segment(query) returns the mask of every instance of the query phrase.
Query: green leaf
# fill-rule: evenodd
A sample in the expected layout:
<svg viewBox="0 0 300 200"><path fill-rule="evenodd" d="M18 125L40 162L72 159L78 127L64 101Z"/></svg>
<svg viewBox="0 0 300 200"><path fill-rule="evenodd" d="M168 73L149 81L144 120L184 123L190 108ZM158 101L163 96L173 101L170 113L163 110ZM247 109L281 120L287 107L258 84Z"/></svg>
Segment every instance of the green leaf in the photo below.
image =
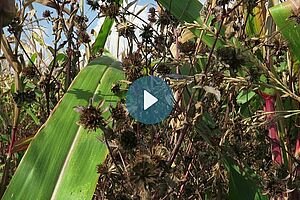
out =
<svg viewBox="0 0 300 200"><path fill-rule="evenodd" d="M200 18L200 12L203 6L198 0L168 0L158 0L159 3L173 15L179 20L185 22L192 23L196 22L201 25L203 22ZM210 49L213 45L215 40L215 36L207 34L204 34L202 38L203 42L207 44ZM201 31L197 29L191 29L192 32L198 37L200 37L201 33ZM220 39L217 42L215 47L218 48L224 45L224 41L223 43Z"/></svg>
<svg viewBox="0 0 300 200"><path fill-rule="evenodd" d="M275 6L269 9L273 19L278 27L278 28L284 37L288 42L291 51L294 56L299 60L300 60L300 50L299 52L300 46L300 25L297 23L295 18L294 18L290 16L294 16L290 0L286 2L282 3Z"/></svg>
<svg viewBox="0 0 300 200"><path fill-rule="evenodd" d="M38 55L36 54L38 53L33 53L30 59L32 62L28 61L28 66L32 66L32 63L35 63L36 60Z"/></svg>
<svg viewBox="0 0 300 200"><path fill-rule="evenodd" d="M37 41L42 47L43 45L44 47L45 43L43 39L40 35L33 31L32 34L33 39Z"/></svg>
<svg viewBox="0 0 300 200"><path fill-rule="evenodd" d="M202 118L205 123L205 124L209 126L209 128L214 129L218 126L217 125L214 120L209 113L205 112L204 111L203 116Z"/></svg>
<svg viewBox="0 0 300 200"><path fill-rule="evenodd" d="M105 145L97 139L103 133L99 130L96 132L89 132L76 124L79 119L79 113L74 111L74 106L87 106L90 98L94 97L96 106L100 99L105 99L106 105L115 104L118 99L111 91L111 86L118 80L123 79L124 75L122 71L117 67L112 67L111 64L116 63L114 59L104 56L91 63L81 71L71 85L69 89L62 99L52 112L51 116L40 129L31 143L16 171L3 197L3 200L10 199L18 200L47 199L92 199L93 194L98 180L97 168L105 159L108 151Z"/></svg>
<svg viewBox="0 0 300 200"><path fill-rule="evenodd" d="M193 23L194 21L201 22L202 22L200 18L200 12L203 6L198 0L188 0L184 1L180 0L159 0L158 2L165 8L170 12L179 20L184 21L189 23Z"/></svg>
<svg viewBox="0 0 300 200"><path fill-rule="evenodd" d="M103 23L96 39L94 44L93 45L92 50L92 54L95 55L100 49L104 48L104 46L109 35L114 22L114 20L108 17L106 17Z"/></svg>
<svg viewBox="0 0 300 200"><path fill-rule="evenodd" d="M237 103L242 104L244 104L251 100L256 94L255 92L251 91L245 91L243 90L238 94L237 99Z"/></svg>
<svg viewBox="0 0 300 200"><path fill-rule="evenodd" d="M58 55L57 53L56 61L59 62L63 62L67 60L68 58L65 54L61 53L59 53Z"/></svg>
<svg viewBox="0 0 300 200"><path fill-rule="evenodd" d="M37 116L32 112L31 108L28 108L27 107L26 112L30 117L31 115L31 117L37 126L38 125L40 124L40 122Z"/></svg>
<svg viewBox="0 0 300 200"><path fill-rule="evenodd" d="M248 14L246 9L245 10L245 15L243 16L247 16L248 15L248 19L246 25L246 32L248 36L252 37L256 37L260 36L263 32L264 23L266 14L266 10L260 5L262 4L258 4L252 11L253 12Z"/></svg>
<svg viewBox="0 0 300 200"><path fill-rule="evenodd" d="M265 197L260 194L260 191L251 179L247 176L242 174L239 169L234 163L232 159L228 157L224 158L224 163L227 170L230 174L229 183L229 198L227 199L234 200L241 200L239 199L248 200L254 200L265 199Z"/></svg>
<svg viewBox="0 0 300 200"><path fill-rule="evenodd" d="M109 18L111 17L106 17L102 25L95 41L92 47L92 55L94 55L98 53L100 49L103 49L107 40L108 36L110 35L111 29L114 23L114 19ZM121 4L122 4L123 0L115 0L116 3Z"/></svg>

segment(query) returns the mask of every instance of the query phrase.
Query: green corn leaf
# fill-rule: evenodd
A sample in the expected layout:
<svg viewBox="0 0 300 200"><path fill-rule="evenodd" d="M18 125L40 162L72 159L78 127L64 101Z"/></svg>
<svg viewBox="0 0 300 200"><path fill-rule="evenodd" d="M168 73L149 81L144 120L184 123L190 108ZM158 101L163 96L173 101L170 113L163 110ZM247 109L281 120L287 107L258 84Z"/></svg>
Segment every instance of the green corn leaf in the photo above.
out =
<svg viewBox="0 0 300 200"><path fill-rule="evenodd" d="M273 19L278 27L279 30L287 41L288 41L289 47L293 55L299 60L300 60L300 50L299 52L300 46L300 25L297 23L295 18L290 17L294 15L292 9L291 4L288 0L287 2L282 3L275 6L269 9Z"/></svg>
<svg viewBox="0 0 300 200"><path fill-rule="evenodd" d="M251 179L250 175L249 174L245 175L240 172L239 168L235 165L233 160L229 157L225 157L223 161L226 168L230 175L229 182L229 195L228 199L233 200L238 200L242 199L247 200L263 200L268 199L267 196L263 196L257 186Z"/></svg>
<svg viewBox="0 0 300 200"><path fill-rule="evenodd" d="M177 19L185 22L192 23L195 21L199 22L200 23L202 22L200 18L200 12L203 6L198 0L188 0L184 1L180 0L159 0L158 2L166 9L174 15Z"/></svg>
<svg viewBox="0 0 300 200"><path fill-rule="evenodd" d="M106 17L103 23L96 39L94 45L93 43L92 54L94 55L98 52L99 52L100 49L104 48L104 46L109 35L114 22L114 20L108 17Z"/></svg>
<svg viewBox="0 0 300 200"><path fill-rule="evenodd" d="M114 19L109 18L111 17L106 17L104 20L104 21L97 36L92 48L92 55L95 55L101 49L103 49L109 35L110 35L111 29L114 23ZM116 3L122 4L123 0L115 0Z"/></svg>
<svg viewBox="0 0 300 200"><path fill-rule="evenodd" d="M159 3L180 21L191 23L197 22L199 24L203 24L203 22L200 17L200 12L203 6L198 0L158 0ZM214 35L204 34L201 40L211 48L214 43L215 39ZM201 35L201 31L197 29L192 29L191 31L193 32L195 36L199 37ZM216 44L216 48L222 47L225 43L219 39Z"/></svg>
<svg viewBox="0 0 300 200"><path fill-rule="evenodd" d="M111 86L117 81L123 78L123 73L117 66L117 62L108 56L104 56L91 63L81 71L71 85L69 89L62 99L55 108L47 121L40 129L31 143L16 171L3 197L3 200L12 199L16 200L49 199L91 199L98 181L97 166L103 162L107 155L107 149L105 145L97 139L102 133L100 130L95 132L89 132L75 123L79 120L79 113L74 111L74 106L87 106L90 98L94 97L95 105L103 98L106 102L104 106L115 103L118 99L111 91Z"/></svg>

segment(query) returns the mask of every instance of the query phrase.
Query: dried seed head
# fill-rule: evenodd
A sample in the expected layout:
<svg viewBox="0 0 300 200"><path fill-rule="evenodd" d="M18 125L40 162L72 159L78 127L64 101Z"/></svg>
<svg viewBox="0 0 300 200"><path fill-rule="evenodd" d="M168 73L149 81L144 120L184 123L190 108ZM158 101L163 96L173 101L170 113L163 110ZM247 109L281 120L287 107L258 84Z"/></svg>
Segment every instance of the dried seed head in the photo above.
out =
<svg viewBox="0 0 300 200"><path fill-rule="evenodd" d="M102 114L101 110L89 105L88 107L84 107L80 106L75 107L75 111L79 113L80 115L80 119L78 122L78 124L83 126L86 129L94 131L98 128L102 128L102 127L106 126L106 123L103 117L102 118Z"/></svg>
<svg viewBox="0 0 300 200"><path fill-rule="evenodd" d="M117 3L113 2L114 3L111 3L103 5L100 6L100 10L102 14L106 16L111 18L112 19L116 17L119 13L119 7Z"/></svg>
<svg viewBox="0 0 300 200"><path fill-rule="evenodd" d="M134 33L134 29L135 31L134 25L129 22L126 21L126 22L119 23L117 26L117 31L118 31L120 36L122 36L126 38L133 38L135 34Z"/></svg>
<svg viewBox="0 0 300 200"><path fill-rule="evenodd" d="M16 33L21 31L22 29L21 21L19 17L15 17L11 23L10 24L8 28L8 31L11 33Z"/></svg>
<svg viewBox="0 0 300 200"><path fill-rule="evenodd" d="M142 57L138 52L134 52L136 53L128 54L124 59L123 57L122 63L125 73L127 77L127 80L132 81L133 81L141 77L142 77Z"/></svg>
<svg viewBox="0 0 300 200"><path fill-rule="evenodd" d="M30 104L34 102L36 99L36 95L34 91L29 91L25 92L25 101Z"/></svg>
<svg viewBox="0 0 300 200"><path fill-rule="evenodd" d="M156 36L154 37L154 41L155 45L164 45L165 40L165 36L161 34L161 35Z"/></svg>
<svg viewBox="0 0 300 200"><path fill-rule="evenodd" d="M126 119L126 111L124 105L122 103L118 102L115 108L111 107L111 115L112 119L118 121L118 120L122 120Z"/></svg>
<svg viewBox="0 0 300 200"><path fill-rule="evenodd" d="M98 10L100 7L98 0L87 0L87 4L91 7L92 10Z"/></svg>
<svg viewBox="0 0 300 200"><path fill-rule="evenodd" d="M42 15L44 18L48 18L51 17L51 12L49 10L45 10L42 14Z"/></svg>
<svg viewBox="0 0 300 200"><path fill-rule="evenodd" d="M170 15L167 13L169 12L163 11L161 13L160 11L159 17L157 23L158 25L162 26L166 26L170 24L172 20Z"/></svg>
<svg viewBox="0 0 300 200"><path fill-rule="evenodd" d="M88 18L85 16L81 16L78 15L74 16L74 18L75 22L81 25L81 26L86 22L88 22Z"/></svg>
<svg viewBox="0 0 300 200"><path fill-rule="evenodd" d="M79 35L80 40L84 43L89 43L91 40L89 35L84 31L80 31L78 35Z"/></svg>
<svg viewBox="0 0 300 200"><path fill-rule="evenodd" d="M180 51L181 52L185 54L189 54L188 55L194 52L196 47L194 42L190 41L188 41L184 43L179 43L178 47Z"/></svg>
<svg viewBox="0 0 300 200"><path fill-rule="evenodd" d="M14 102L16 103L18 107L22 107L25 104L29 104L33 103L36 99L36 95L34 91L26 91L24 92L17 92L12 94Z"/></svg>
<svg viewBox="0 0 300 200"><path fill-rule="evenodd" d="M163 63L159 64L158 63L157 70L158 73L163 75L170 74L171 70L170 66L167 65Z"/></svg>
<svg viewBox="0 0 300 200"><path fill-rule="evenodd" d="M136 52L129 54L124 58L123 58L122 62L123 60L123 67L125 67L125 68L133 65L134 66L141 66L142 64L142 57L140 53L139 52Z"/></svg>
<svg viewBox="0 0 300 200"><path fill-rule="evenodd" d="M25 77L29 79L33 79L36 75L36 69L33 67L30 66L28 67L23 68L22 73Z"/></svg>
<svg viewBox="0 0 300 200"><path fill-rule="evenodd" d="M155 23L157 21L155 12L156 12L155 8L153 7L152 6L149 10L148 19L151 23Z"/></svg>
<svg viewBox="0 0 300 200"><path fill-rule="evenodd" d="M142 72L142 68L138 66L132 66L128 68L127 69L125 72L127 79L127 80L132 82L142 77L143 76Z"/></svg>
<svg viewBox="0 0 300 200"><path fill-rule="evenodd" d="M152 15L155 15L156 9L154 7L150 7L149 9L149 13Z"/></svg>
<svg viewBox="0 0 300 200"><path fill-rule="evenodd" d="M117 83L118 84L114 84L111 89L111 90L114 94L118 94L121 90L120 86L121 88L121 85Z"/></svg>
<svg viewBox="0 0 300 200"><path fill-rule="evenodd" d="M153 30L151 26L149 25L145 26L144 26L141 34L139 35L144 39L142 40L148 41L152 38L153 34Z"/></svg>
<svg viewBox="0 0 300 200"><path fill-rule="evenodd" d="M135 148L137 145L137 139L136 134L132 131L125 131L121 133L120 139L120 143L123 149L127 150L131 150Z"/></svg>
<svg viewBox="0 0 300 200"><path fill-rule="evenodd" d="M141 156L137 158L135 163L132 169L130 176L131 181L138 184L138 183L142 183L147 186L153 186L158 182L159 172L159 171L147 156L145 156L141 155Z"/></svg>
<svg viewBox="0 0 300 200"><path fill-rule="evenodd" d="M224 48L219 48L216 52L217 57L223 62L228 65L234 69L235 69L240 66L243 62L243 59L239 57L235 49L236 48L230 47L222 47Z"/></svg>

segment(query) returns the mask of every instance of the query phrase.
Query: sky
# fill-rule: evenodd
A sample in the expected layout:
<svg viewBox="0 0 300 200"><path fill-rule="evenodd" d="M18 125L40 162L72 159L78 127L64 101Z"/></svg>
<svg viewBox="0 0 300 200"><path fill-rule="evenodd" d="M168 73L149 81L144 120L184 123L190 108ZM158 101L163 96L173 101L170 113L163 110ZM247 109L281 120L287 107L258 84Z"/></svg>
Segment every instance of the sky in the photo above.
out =
<svg viewBox="0 0 300 200"><path fill-rule="evenodd" d="M53 44L54 37L52 34L51 23L46 21L47 20L43 20L39 22L41 26L44 27L45 33L40 33L43 37L44 35L45 43L50 46L52 42ZM118 34L117 36L116 28L114 26L111 34L107 42L106 48L110 50L111 52L115 57L119 57L120 56L116 54L117 50L116 49L117 43L116 43ZM131 12L136 12L140 9L146 5L155 5L155 1L153 0L139 0L136 6L132 6L130 9ZM45 10L49 10L54 13L56 12L54 10L50 8L37 3L33 3L34 9L35 7L37 17L40 19L42 18L42 14ZM89 5L86 4L86 0L84 0L84 11L89 20L88 24L97 16L96 12L91 10L89 6ZM96 30L96 32L98 32L104 20L104 16L103 18L97 19L92 23L90 25L88 29L88 33L91 33L92 29ZM123 40L125 39L120 39L120 46L122 50L125 48L126 44L127 43ZM147 19L147 13L148 9L145 9L139 16ZM126 6L126 0L124 0L124 6ZM128 3L134 1L132 0L128 0ZM140 23L136 20L134 20L135 23ZM95 38L93 36L92 38L92 43Z"/></svg>
<svg viewBox="0 0 300 200"><path fill-rule="evenodd" d="M118 40L118 34L116 31L115 25L112 30L111 34L106 44L106 48L116 57L120 58L122 51L126 49L127 45L127 43L125 39L121 37L119 41ZM54 38L52 34L51 25L51 23L44 20L39 23L44 27L45 33L42 33L45 39L46 44L50 45L53 42ZM135 13L146 5L148 5L148 7L152 6L156 4L154 0L138 0L136 6L132 6L130 9L131 12ZM86 4L86 0L84 0L84 9L85 13L89 20L88 24L95 18L97 14L96 12L91 10L89 6ZM88 29L88 33L91 33L92 28L93 29L97 32L99 31L104 19L105 18L99 18L101 19L96 19L89 27ZM36 15L37 13L38 18L42 18L42 15L43 11L49 9L49 10L54 12L55 13L53 9L50 9L47 7L37 3L32 4L36 10ZM148 9L145 9L139 16L144 19L147 19L148 11ZM133 19L133 17L132 17L128 19L136 24L137 23L142 23L137 19ZM118 41L119 43L119 55L117 55L117 51ZM132 0L128 0L128 3L134 1ZM124 0L125 5L124 6L125 8L126 4L126 0ZM96 38L92 37L92 41ZM199 0L202 2L205 0ZM47 36L45 35L47 32ZM139 33L136 34L139 35Z"/></svg>

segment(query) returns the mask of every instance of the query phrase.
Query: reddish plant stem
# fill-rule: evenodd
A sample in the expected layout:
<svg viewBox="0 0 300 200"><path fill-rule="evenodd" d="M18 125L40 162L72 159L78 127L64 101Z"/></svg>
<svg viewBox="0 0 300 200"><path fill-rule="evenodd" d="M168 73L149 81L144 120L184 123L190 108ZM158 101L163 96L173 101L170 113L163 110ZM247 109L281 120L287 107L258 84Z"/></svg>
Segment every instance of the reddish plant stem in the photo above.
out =
<svg viewBox="0 0 300 200"><path fill-rule="evenodd" d="M300 130L297 135L296 141L295 156L299 161L300 159ZM297 168L296 170L297 176L300 176L300 166L298 165L297 164Z"/></svg>
<svg viewBox="0 0 300 200"><path fill-rule="evenodd" d="M300 132L299 130L297 136L296 140L296 144L295 153L294 155L297 160L300 160ZM296 200L300 199L300 195L297 189L292 192L291 197L292 200ZM300 165L298 164L296 164L296 170L295 168L296 176L300 176Z"/></svg>
<svg viewBox="0 0 300 200"><path fill-rule="evenodd" d="M181 197L184 191L184 188L188 180L190 171L192 167L194 159L192 159L192 160L189 164L187 169L184 175L183 180L184 180L180 187L179 196L180 197Z"/></svg>
<svg viewBox="0 0 300 200"><path fill-rule="evenodd" d="M295 153L295 157L298 158L300 157L300 132L299 130L296 140L296 146Z"/></svg>
<svg viewBox="0 0 300 200"><path fill-rule="evenodd" d="M15 144L17 131L17 127L15 126L14 126L11 133L11 141L8 147L8 154L3 171L3 175L0 184L0 198L2 197L5 191L8 180L9 175L10 165L13 148Z"/></svg>
<svg viewBox="0 0 300 200"><path fill-rule="evenodd" d="M17 127L15 127L17 126L13 127L11 134L11 141L8 148L8 157L10 158L12 154L13 149L15 144L16 139Z"/></svg>
<svg viewBox="0 0 300 200"><path fill-rule="evenodd" d="M280 165L282 165L283 164L282 155L280 144L280 140L278 134L277 126L275 122L273 122L275 107L275 96L270 95L262 92L260 92L260 94L265 101L265 112L270 112L272 113L268 114L267 118L271 123L268 129L269 133L269 137L272 141L271 145L272 159L274 162Z"/></svg>

